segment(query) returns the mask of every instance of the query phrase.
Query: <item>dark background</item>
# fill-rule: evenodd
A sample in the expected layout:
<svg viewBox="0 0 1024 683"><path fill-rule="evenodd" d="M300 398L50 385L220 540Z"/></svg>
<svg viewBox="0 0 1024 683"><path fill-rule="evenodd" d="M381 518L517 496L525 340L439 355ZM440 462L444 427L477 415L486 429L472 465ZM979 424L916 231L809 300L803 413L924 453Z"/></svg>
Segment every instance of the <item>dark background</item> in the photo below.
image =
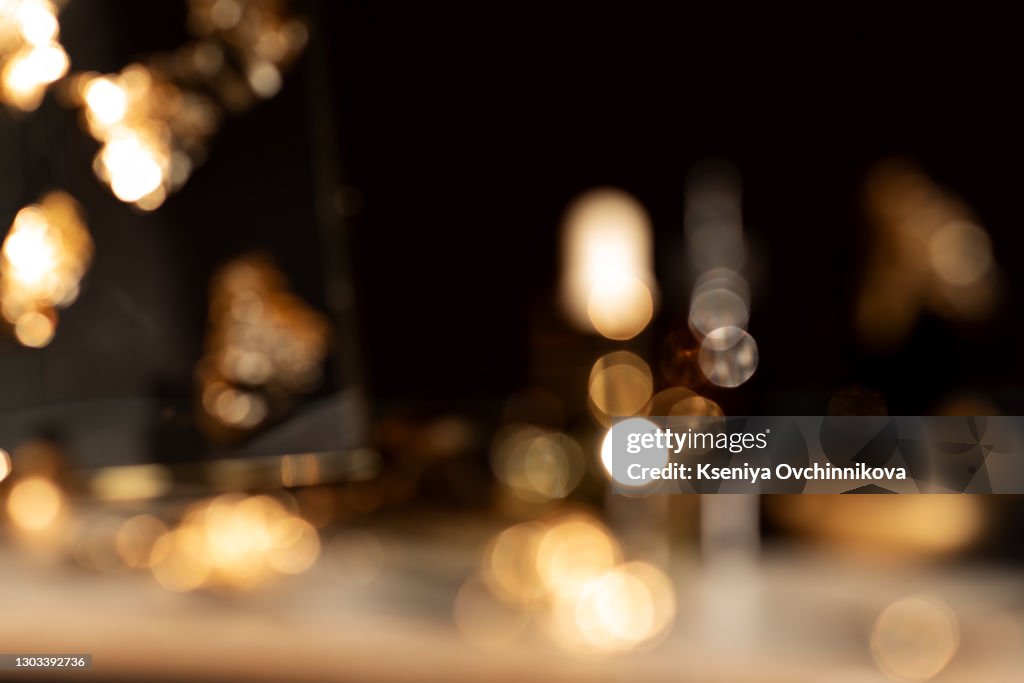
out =
<svg viewBox="0 0 1024 683"><path fill-rule="evenodd" d="M915 28L928 50L906 44L906 33L841 41L826 31L804 32L805 44L752 25L745 30L721 18L648 16L621 8L609 13L495 8L489 12L361 6L357 3L297 2L324 42L294 65L279 96L227 121L189 184L152 215L141 215L113 199L88 170L95 143L52 101L23 122L6 122L5 149L17 138L20 152L2 197L3 225L47 186L63 186L83 203L98 247L83 298L65 313L50 353L69 367L100 368L69 391L113 394L138 391L188 395L201 343L209 276L218 263L253 247L270 249L302 297L325 308L323 238L316 226L317 150L328 143L345 203L358 312L361 374L374 401L435 406L504 397L531 381L531 336L547 322L557 280L559 223L571 198L596 185L616 185L635 195L651 212L663 300L662 313L642 343L652 350L674 316L684 315L688 293L680 283L684 183L692 165L711 156L729 159L742 174L753 289L751 329L761 348L760 370L725 408L757 414L823 414L834 390L857 383L882 391L892 414L926 414L947 397L965 392L987 396L1004 412L1021 412L1018 306L1022 284L1012 261L1020 246L1021 108L1004 73L1015 54L987 54L985 39L969 42ZM894 156L908 158L967 201L990 234L1008 284L997 318L982 326L955 325L925 316L906 345L891 355L868 355L856 344L851 315L868 235L860 204L864 175L875 162ZM62 15L62 38L75 70L117 71L134 59L180 46L186 39L184 3L73 0ZM150 320L146 333L115 329L125 318L113 295L89 297L105 285L140 298L133 318ZM320 138L313 111L331 111L338 144ZM9 408L33 401L27 394L6 399ZM36 352L4 347L21 360Z"/></svg>

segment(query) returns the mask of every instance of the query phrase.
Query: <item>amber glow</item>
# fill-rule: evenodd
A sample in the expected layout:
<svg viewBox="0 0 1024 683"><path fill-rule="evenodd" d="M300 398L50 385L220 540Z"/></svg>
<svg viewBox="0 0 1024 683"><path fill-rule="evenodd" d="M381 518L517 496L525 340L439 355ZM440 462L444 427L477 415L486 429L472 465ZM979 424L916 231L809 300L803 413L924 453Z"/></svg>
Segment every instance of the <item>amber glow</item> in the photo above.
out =
<svg viewBox="0 0 1024 683"><path fill-rule="evenodd" d="M188 591L202 587L231 590L250 590L266 584L281 575L303 573L316 561L320 552L319 534L309 523L291 513L278 501L267 496L245 496L238 494L228 494L193 507L178 527L161 536L153 544L148 563L156 580L169 590ZM147 522L148 529L135 529L151 535L153 525Z"/></svg>
<svg viewBox="0 0 1024 683"><path fill-rule="evenodd" d="M63 495L58 487L47 478L34 476L17 481L11 489L7 501L7 512L12 523L19 529L26 532L42 532L51 527L57 520L64 506Z"/></svg>
<svg viewBox="0 0 1024 683"><path fill-rule="evenodd" d="M571 322L581 329L596 332L611 339L624 340L634 337L646 327L656 307L657 295L653 274L651 230L646 212L635 199L620 190L607 188L590 191L575 201L568 210L563 230L562 303Z"/></svg>
<svg viewBox="0 0 1024 683"><path fill-rule="evenodd" d="M58 41L59 29L56 6L48 0L8 0L0 3L0 100L15 108L25 111L35 110L40 104L48 87L66 74L69 66L68 56Z"/></svg>
<svg viewBox="0 0 1024 683"><path fill-rule="evenodd" d="M36 348L44 347L53 339L57 325L57 309L68 306L77 298L81 281L91 262L93 250L92 240L74 200L62 192L54 192L45 196L40 203L25 207L18 212L0 250L0 309L5 319L13 325L16 338L23 345Z"/></svg>

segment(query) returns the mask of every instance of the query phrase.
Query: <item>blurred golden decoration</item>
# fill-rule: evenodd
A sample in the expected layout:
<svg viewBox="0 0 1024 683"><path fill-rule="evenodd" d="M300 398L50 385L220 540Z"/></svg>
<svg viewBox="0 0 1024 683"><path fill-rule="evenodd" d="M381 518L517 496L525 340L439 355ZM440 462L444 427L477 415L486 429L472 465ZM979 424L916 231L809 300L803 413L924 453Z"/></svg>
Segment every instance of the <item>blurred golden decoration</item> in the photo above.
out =
<svg viewBox="0 0 1024 683"><path fill-rule="evenodd" d="M624 652L653 643L670 628L676 612L675 595L670 580L660 569L644 562L621 563L622 552L616 539L603 524L588 514L570 511L545 521L521 523L505 530L493 540L486 551L482 568L482 582L471 577L459 592L454 607L456 623L469 641L486 646L505 643L517 637L525 626L524 615L535 612L553 640L569 650L592 654ZM481 631L471 635L470 628Z"/></svg>
<svg viewBox="0 0 1024 683"><path fill-rule="evenodd" d="M871 651L880 669L889 676L898 680L911 681L925 681L933 679L944 670L957 652L960 642L959 624L956 615L946 603L935 597L922 595L903 598L888 606L878 617L871 632Z"/></svg>
<svg viewBox="0 0 1024 683"><path fill-rule="evenodd" d="M259 100L273 96L282 86L282 73L302 51L307 39L306 25L286 12L287 3L270 0L197 0L190 3L189 27L200 38L172 53L155 55L144 63L131 64L116 74L82 73L70 79L69 100L81 109L85 128L102 145L94 161L94 171L118 199L147 211L157 209L169 195L180 188L205 157L208 140L217 131L226 110L241 111Z"/></svg>
<svg viewBox="0 0 1024 683"><path fill-rule="evenodd" d="M161 585L173 591L190 591L201 587L214 589L247 590L259 587L282 575L303 573L313 565L320 553L320 539L314 527L288 510L277 500L268 496L247 496L240 494L227 494L217 498L194 505L176 528L160 536L152 545L149 562L152 573Z"/></svg>
<svg viewBox="0 0 1024 683"><path fill-rule="evenodd" d="M883 350L896 346L908 335L921 312L926 310L950 320L972 321L987 318L994 308L999 293L1000 273L994 259L991 241L986 231L975 222L968 208L962 201L934 183L910 162L892 160L877 165L868 176L865 193L867 212L873 231L872 248L857 306L856 323L862 341L869 346Z"/></svg>
<svg viewBox="0 0 1024 683"><path fill-rule="evenodd" d="M658 293L653 273L652 240L649 220L642 206L630 195L615 188L601 188L589 192L574 201L568 210L564 221L562 249L563 258L561 292L562 303L569 320L580 329L598 333L610 339L625 340L635 337L648 325L657 306Z"/></svg>
<svg viewBox="0 0 1024 683"><path fill-rule="evenodd" d="M7 321L13 325L15 336L22 345L35 348L47 346L55 334L57 319L56 309L69 306L78 296L82 279L89 267L93 252L93 242L75 201L64 192L50 192L38 203L25 207L18 212L0 250L0 310Z"/></svg>
<svg viewBox="0 0 1024 683"><path fill-rule="evenodd" d="M59 40L58 5L48 0L0 0L0 101L22 111L33 111L39 106L48 87L66 74L69 67L69 59Z"/></svg>
<svg viewBox="0 0 1024 683"><path fill-rule="evenodd" d="M502 430L496 438L491 457L492 469L499 480L517 497L527 502L537 503L564 498L574 490L582 478L584 469L584 459L582 449L572 437L562 433L549 431L530 425L510 425Z"/></svg>
<svg viewBox="0 0 1024 683"><path fill-rule="evenodd" d="M218 271L211 285L209 324L205 355L198 364L197 373L203 411L221 431L246 432L286 409L292 395L312 390L319 383L328 347L328 326L326 318L290 292L284 275L264 256L250 255L233 260ZM308 476L295 469L301 463L296 461L286 474Z"/></svg>

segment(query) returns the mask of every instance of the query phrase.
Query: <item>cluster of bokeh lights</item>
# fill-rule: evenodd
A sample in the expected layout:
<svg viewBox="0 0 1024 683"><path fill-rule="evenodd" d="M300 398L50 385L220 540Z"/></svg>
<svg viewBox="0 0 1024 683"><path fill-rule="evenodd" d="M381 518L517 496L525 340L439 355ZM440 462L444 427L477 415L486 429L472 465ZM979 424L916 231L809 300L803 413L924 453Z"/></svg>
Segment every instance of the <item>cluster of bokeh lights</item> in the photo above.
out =
<svg viewBox="0 0 1024 683"><path fill-rule="evenodd" d="M89 267L93 253L93 242L76 203L68 194L53 191L38 203L25 207L18 212L0 249L0 312L13 327L15 336L22 345L37 348L48 345L56 332L58 309L69 306L79 295L81 281Z"/></svg>
<svg viewBox="0 0 1024 683"><path fill-rule="evenodd" d="M495 537L486 550L479 579L475 577L466 582L455 602L455 623L467 638L483 646L505 646L521 636L531 623L565 649L583 654L620 653L654 645L667 632L675 617L675 592L668 577L653 565L643 562L622 562L623 552L610 530L589 514L570 512L546 521L528 522L512 526Z"/></svg>
<svg viewBox="0 0 1024 683"><path fill-rule="evenodd" d="M59 41L58 6L49 0L0 0L0 101L21 111L33 111L39 106L48 87L63 77L69 69L69 59Z"/></svg>

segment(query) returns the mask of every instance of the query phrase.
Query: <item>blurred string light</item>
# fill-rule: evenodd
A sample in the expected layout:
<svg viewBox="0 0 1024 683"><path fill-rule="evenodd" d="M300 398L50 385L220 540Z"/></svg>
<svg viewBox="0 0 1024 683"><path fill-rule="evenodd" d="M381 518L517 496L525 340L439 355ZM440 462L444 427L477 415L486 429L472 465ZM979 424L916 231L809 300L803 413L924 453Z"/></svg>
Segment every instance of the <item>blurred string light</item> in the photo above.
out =
<svg viewBox="0 0 1024 683"><path fill-rule="evenodd" d="M482 581L472 577L460 591L455 604L455 623L472 642L508 639L522 631L522 613L534 616L555 642L572 651L616 653L651 645L671 627L676 610L674 589L663 572L650 564L639 562L622 563L622 552L617 541L603 524L584 513L567 513L545 522L529 522L513 526L499 534L487 547L481 571ZM486 638L467 631L482 628ZM521 612L509 612L509 605Z"/></svg>
<svg viewBox="0 0 1024 683"><path fill-rule="evenodd" d="M39 106L48 87L66 74L69 67L69 58L59 42L58 6L48 0L0 0L0 100L10 106L23 111L33 111Z"/></svg>
<svg viewBox="0 0 1024 683"><path fill-rule="evenodd" d="M960 642L959 622L953 610L938 597L921 595L903 598L886 607L878 617L872 629L870 641L872 654L880 669L892 679L907 681L928 681L939 675L948 665L958 650Z"/></svg>
<svg viewBox="0 0 1024 683"><path fill-rule="evenodd" d="M68 91L72 103L81 108L85 128L102 145L94 160L94 171L118 199L144 210L155 210L169 194L180 188L205 157L207 142L218 128L226 110L237 112L277 93L282 83L282 73L302 51L308 37L304 22L289 15L286 3L267 0L197 0L190 3L189 27L199 37L173 53L156 55L143 63L130 64L117 74L82 73L72 77Z"/></svg>
<svg viewBox="0 0 1024 683"><path fill-rule="evenodd" d="M750 313L750 294L748 284L740 273L747 257L742 225L740 182L736 171L728 165L708 162L698 167L691 174L687 188L685 218L685 234L687 250L692 265L698 274L691 295L688 321L690 330L699 344L695 354L682 349L682 359L696 364L703 376L711 384L726 388L737 387L750 379L756 370L759 360L757 344L746 330Z"/></svg>
<svg viewBox="0 0 1024 683"><path fill-rule="evenodd" d="M261 256L247 256L230 261L215 275L211 286L209 324L205 353L196 368L204 413L220 428L234 432L251 430L288 406L291 396L315 388L321 379L322 365L327 353L328 327L325 317L289 291L287 279L269 260Z"/></svg>
<svg viewBox="0 0 1024 683"><path fill-rule="evenodd" d="M906 338L923 309L948 319L969 321L984 319L992 312L999 292L1000 275L988 233L976 222L963 202L935 184L914 165L903 161L887 161L876 166L868 177L865 194L867 212L873 229L873 243L857 307L857 328L863 342L875 348L892 348Z"/></svg>
<svg viewBox="0 0 1024 683"><path fill-rule="evenodd" d="M653 272L651 227L646 212L633 197L618 189L605 188L590 191L574 201L568 209L563 228L562 245L563 262L561 292L562 304L571 322L580 329L598 333L610 339L625 340L635 337L648 325L657 306L658 294Z"/></svg>
<svg viewBox="0 0 1024 683"><path fill-rule="evenodd" d="M188 26L199 38L198 42L185 48L177 55L179 72L193 80L203 77L206 72L217 74L211 83L227 107L236 111L249 106L253 100L271 97L281 88L283 77L282 71L296 59L308 41L308 30L304 22L289 15L288 3L280 0L190 0Z"/></svg>
<svg viewBox="0 0 1024 683"><path fill-rule="evenodd" d="M207 95L182 89L159 71L144 64L131 64L117 74L82 73L71 79L72 100L81 107L86 128L101 145L93 164L96 175L108 185L115 196L144 210L151 210L160 206L169 194L184 184L196 164L205 152L205 145L219 123L220 110Z"/></svg>
<svg viewBox="0 0 1024 683"><path fill-rule="evenodd" d="M162 586L173 591L189 591L201 588L245 590L259 587L282 575L301 574L311 567L320 554L320 539L313 526L288 510L281 502L268 496L247 496L240 494L227 494L192 506L178 526L162 534L153 542L148 564L153 575ZM149 529L139 529L143 535L153 533L152 524Z"/></svg>
<svg viewBox="0 0 1024 683"><path fill-rule="evenodd" d="M15 336L22 345L36 348L46 346L52 339L56 330L57 310L73 303L79 294L80 284L91 262L93 243L76 203L68 194L53 192L45 196L40 203L25 207L18 212L0 250L0 311L5 319L13 325Z"/></svg>

